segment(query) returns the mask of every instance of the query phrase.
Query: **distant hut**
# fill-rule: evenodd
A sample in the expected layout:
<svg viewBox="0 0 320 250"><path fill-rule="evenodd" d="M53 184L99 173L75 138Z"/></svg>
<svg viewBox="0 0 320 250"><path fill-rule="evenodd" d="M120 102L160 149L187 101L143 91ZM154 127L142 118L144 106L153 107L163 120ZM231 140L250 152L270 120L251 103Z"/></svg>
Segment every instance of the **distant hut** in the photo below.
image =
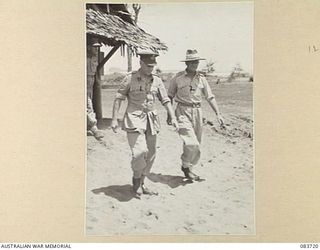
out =
<svg viewBox="0 0 320 250"><path fill-rule="evenodd" d="M245 72L240 65L241 64L237 64L233 69L229 76L228 81L229 82L231 82L235 80L242 81L249 81L250 77L249 73Z"/></svg>
<svg viewBox="0 0 320 250"><path fill-rule="evenodd" d="M104 65L113 55L119 48L124 57L125 53L128 46L134 55L136 55L137 49L150 49L156 51L167 50L167 46L154 36L147 33L136 25L135 25L125 4L86 4L86 28L87 50L87 94L92 98L94 109L98 119L102 118L101 95L101 71ZM101 44L112 47L109 53L105 56L100 51Z"/></svg>

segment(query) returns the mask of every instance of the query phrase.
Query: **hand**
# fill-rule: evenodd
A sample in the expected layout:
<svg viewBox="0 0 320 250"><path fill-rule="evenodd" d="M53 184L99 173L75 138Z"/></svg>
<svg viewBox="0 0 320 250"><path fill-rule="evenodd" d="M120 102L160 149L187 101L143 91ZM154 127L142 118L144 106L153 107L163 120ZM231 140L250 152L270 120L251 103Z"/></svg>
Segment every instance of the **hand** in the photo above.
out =
<svg viewBox="0 0 320 250"><path fill-rule="evenodd" d="M168 125L172 125L172 120L170 115L168 113L167 116L167 123Z"/></svg>
<svg viewBox="0 0 320 250"><path fill-rule="evenodd" d="M175 129L175 131L178 131L179 130L179 126L177 120L175 119L173 119L169 118L171 119L171 123Z"/></svg>
<svg viewBox="0 0 320 250"><path fill-rule="evenodd" d="M118 124L118 120L116 119L112 119L111 123L111 127L114 133L117 133Z"/></svg>
<svg viewBox="0 0 320 250"><path fill-rule="evenodd" d="M217 118L218 122L221 128L225 128L224 121L221 115L219 114L218 113Z"/></svg>

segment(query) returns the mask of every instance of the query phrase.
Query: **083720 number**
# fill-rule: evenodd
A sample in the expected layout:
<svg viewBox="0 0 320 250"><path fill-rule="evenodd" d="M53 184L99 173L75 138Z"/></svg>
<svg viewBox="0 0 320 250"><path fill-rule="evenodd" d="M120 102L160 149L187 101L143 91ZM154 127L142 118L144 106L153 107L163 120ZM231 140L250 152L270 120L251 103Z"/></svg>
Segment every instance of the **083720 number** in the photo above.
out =
<svg viewBox="0 0 320 250"><path fill-rule="evenodd" d="M314 243L302 243L304 244L300 244L300 248L307 249L317 249L319 245Z"/></svg>

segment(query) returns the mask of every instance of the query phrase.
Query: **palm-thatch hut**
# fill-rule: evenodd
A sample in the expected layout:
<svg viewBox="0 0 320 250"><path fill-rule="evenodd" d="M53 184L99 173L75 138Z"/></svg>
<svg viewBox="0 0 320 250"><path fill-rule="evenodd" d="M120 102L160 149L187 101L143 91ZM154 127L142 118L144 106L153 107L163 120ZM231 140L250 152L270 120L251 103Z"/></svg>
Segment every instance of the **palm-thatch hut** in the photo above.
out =
<svg viewBox="0 0 320 250"><path fill-rule="evenodd" d="M136 54L137 49L150 49L156 51L163 50L167 50L167 46L157 38L147 33L136 25L135 25L129 12L125 4L86 4L86 25L87 47L87 93L92 98L94 109L98 118L102 118L101 97L100 75L99 72L105 64L120 47L123 56L125 54L126 48L129 48L133 54ZM102 44L112 47L109 53L105 57L101 57L100 48Z"/></svg>

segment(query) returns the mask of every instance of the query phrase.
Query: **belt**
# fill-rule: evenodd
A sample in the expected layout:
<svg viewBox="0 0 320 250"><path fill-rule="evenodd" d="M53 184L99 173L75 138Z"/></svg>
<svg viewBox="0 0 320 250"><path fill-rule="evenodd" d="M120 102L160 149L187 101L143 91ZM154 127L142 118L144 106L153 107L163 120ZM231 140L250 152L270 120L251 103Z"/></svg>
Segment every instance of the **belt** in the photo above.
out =
<svg viewBox="0 0 320 250"><path fill-rule="evenodd" d="M201 108L201 103L182 103L178 102L178 105L183 106L195 108Z"/></svg>

